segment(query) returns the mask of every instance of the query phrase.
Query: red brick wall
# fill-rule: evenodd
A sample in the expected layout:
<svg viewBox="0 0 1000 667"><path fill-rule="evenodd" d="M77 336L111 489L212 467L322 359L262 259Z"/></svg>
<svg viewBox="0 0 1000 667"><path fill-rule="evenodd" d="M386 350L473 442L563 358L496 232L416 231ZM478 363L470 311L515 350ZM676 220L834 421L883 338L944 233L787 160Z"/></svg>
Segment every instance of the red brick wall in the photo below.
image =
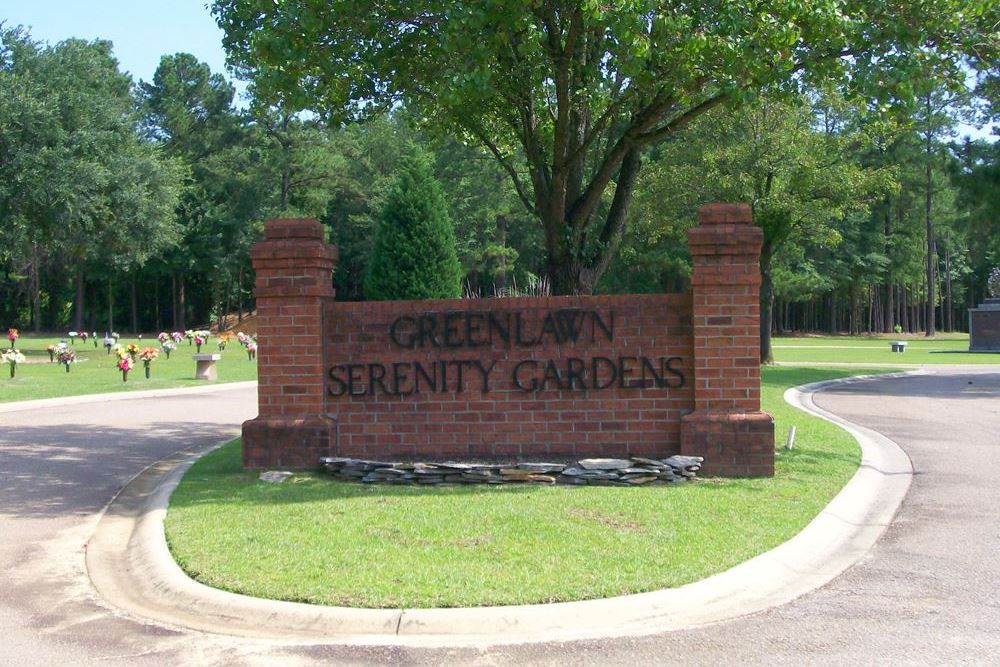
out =
<svg viewBox="0 0 1000 667"><path fill-rule="evenodd" d="M689 245L692 257L695 397L695 412L684 416L682 453L705 457L704 473L738 477L774 475L774 429L772 416L760 411L760 345L759 259L763 236L762 230L753 225L750 207L743 204L713 204L704 206L699 210L699 225L689 231Z"/></svg>
<svg viewBox="0 0 1000 667"><path fill-rule="evenodd" d="M336 416L337 448L339 455L376 458L562 458L601 455L667 456L680 450L680 416L694 406L689 295L628 296L535 298L327 304L326 367L338 367L335 380L327 378L326 412ZM431 391L425 376L419 374L420 390L406 395L388 395L395 390L411 391L417 363L441 386L441 360L476 361L489 369L489 392L482 392L483 371L469 365L463 368L463 391L457 391L456 366L449 365L447 391ZM580 325L577 341L557 342L558 332L550 325L539 346L518 345L516 333L517 313L521 316L522 339L531 340L544 330L547 315L562 312ZM610 388L594 389L594 357L614 360L617 380ZM505 341L494 328L492 344L487 341L489 312L501 323L510 322L509 341ZM526 388L534 378L547 384L537 391L523 391L513 381L514 366L526 360L519 377ZM352 397L346 393L347 363L357 364L351 388L356 392L374 386L374 392ZM391 323L404 315L413 318L400 321L396 337L406 345L415 337L413 350L401 347L390 339ZM601 387L612 379L611 364L600 359L596 378ZM680 357L668 364L684 376L683 387L675 374L662 372L660 358ZM641 371L645 372L647 388L622 388L619 370L624 368L628 384L641 384ZM657 378L637 357L647 357L668 386L656 387ZM405 364L406 380L393 384L393 364ZM589 314L595 312L614 335L609 342L607 332ZM551 360L562 374L562 387L547 363ZM418 347L421 322L424 326L424 347ZM450 338L443 332L450 322ZM476 327L470 338L467 326ZM469 337L476 347L464 344Z"/></svg>
<svg viewBox="0 0 1000 667"><path fill-rule="evenodd" d="M322 318L324 305L334 297L331 275L337 256L336 249L324 242L324 229L318 221L307 219L286 219L267 222L264 240L252 247L251 256L256 274L258 365L258 417L243 425L243 462L246 467L313 467L320 456L329 455L333 421L322 413L325 405Z"/></svg>
<svg viewBox="0 0 1000 667"><path fill-rule="evenodd" d="M337 250L323 241L323 227L313 220L280 220L267 223L265 239L251 251L257 278L259 353L259 417L244 424L243 455L245 467L314 467L323 454L379 458L568 458L590 456L665 456L676 452L706 457L702 472L735 477L774 474L774 420L760 409L758 266L762 237L746 205L713 204L701 208L698 226L688 233L693 263L692 294L351 303L335 303L331 277ZM488 342L482 331L490 312L497 318L519 315L525 340L546 332L539 345L521 345L512 330L506 342L495 328ZM526 385L534 377L547 383L538 391L523 391L511 380L515 363L539 363L524 377ZM429 389L434 362L449 362L450 384ZM629 382L596 389L610 380L610 365L628 374ZM577 339L558 342L578 316L585 319ZM412 392L417 363L421 366L423 387ZM492 364L487 392L483 392L481 374ZM457 366L464 362L461 391L456 384ZM393 343L392 323L403 317L402 324ZM410 333L422 342L409 347ZM607 334L613 313L613 338ZM642 372L646 385L636 386Z"/></svg>

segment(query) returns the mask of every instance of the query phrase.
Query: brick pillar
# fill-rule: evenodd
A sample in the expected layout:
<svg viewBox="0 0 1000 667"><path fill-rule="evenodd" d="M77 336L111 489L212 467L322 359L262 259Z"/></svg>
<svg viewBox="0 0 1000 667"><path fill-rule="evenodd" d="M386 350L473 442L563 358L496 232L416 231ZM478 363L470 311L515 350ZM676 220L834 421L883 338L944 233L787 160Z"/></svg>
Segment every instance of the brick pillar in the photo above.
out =
<svg viewBox="0 0 1000 667"><path fill-rule="evenodd" d="M763 239L762 229L753 226L750 208L744 204L709 204L699 209L699 225L689 231L689 244L692 260L695 410L682 419L681 453L705 457L703 469L704 474L738 477L774 476L774 424L771 415L760 411L760 365L759 361L760 285L759 257Z"/></svg>
<svg viewBox="0 0 1000 667"><path fill-rule="evenodd" d="M247 468L308 468L317 466L319 457L330 454L335 441L335 422L325 414L325 382L323 321L324 305L334 297L332 275L337 255L336 247L325 243L322 224L312 219L283 219L266 222L265 238L251 248L251 258L256 274L255 294L257 307L258 373L258 417L243 423L243 465Z"/></svg>

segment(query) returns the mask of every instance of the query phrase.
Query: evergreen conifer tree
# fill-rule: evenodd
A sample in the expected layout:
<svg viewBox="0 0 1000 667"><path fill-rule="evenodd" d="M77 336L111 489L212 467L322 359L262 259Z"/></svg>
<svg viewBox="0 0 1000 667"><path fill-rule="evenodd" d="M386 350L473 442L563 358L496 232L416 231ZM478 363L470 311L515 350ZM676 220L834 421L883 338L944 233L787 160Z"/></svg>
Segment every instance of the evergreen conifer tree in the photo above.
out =
<svg viewBox="0 0 1000 667"><path fill-rule="evenodd" d="M462 269L457 256L453 225L448 216L445 199L440 185L433 174L429 159L418 154L405 157L399 175L389 191L376 231L373 248L364 283L365 297L370 300L456 298L461 295Z"/></svg>

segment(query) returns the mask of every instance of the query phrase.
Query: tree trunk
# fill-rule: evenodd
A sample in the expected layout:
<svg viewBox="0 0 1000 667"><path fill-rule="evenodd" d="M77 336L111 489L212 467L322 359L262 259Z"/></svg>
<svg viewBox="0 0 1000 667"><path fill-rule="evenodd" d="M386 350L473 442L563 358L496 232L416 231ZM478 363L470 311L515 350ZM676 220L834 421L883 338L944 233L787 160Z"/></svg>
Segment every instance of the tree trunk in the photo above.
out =
<svg viewBox="0 0 1000 667"><path fill-rule="evenodd" d="M227 278L225 292L225 303L220 320L219 332L223 331L227 322L228 313L230 313L232 289L232 278L231 274L227 274Z"/></svg>
<svg viewBox="0 0 1000 667"><path fill-rule="evenodd" d="M495 292L500 295L506 295L507 285L507 265L506 256L501 253L494 281L495 288ZM502 248L506 248L508 225L506 218L502 215L496 215L496 242Z"/></svg>
<svg viewBox="0 0 1000 667"><path fill-rule="evenodd" d="M130 299L131 321L131 329L134 335L139 333L138 318L138 303L137 280L136 273L134 270L130 276Z"/></svg>
<svg viewBox="0 0 1000 667"><path fill-rule="evenodd" d="M35 334L39 333L41 328L40 271L39 267L40 261L40 254L37 243L32 243L32 255L29 273L29 283L32 305L32 329Z"/></svg>
<svg viewBox="0 0 1000 667"><path fill-rule="evenodd" d="M74 327L76 331L82 331L84 327L85 295L85 278L83 269L81 268L76 271L75 282L74 319Z"/></svg>
<svg viewBox="0 0 1000 667"><path fill-rule="evenodd" d="M162 331L161 318L161 313L159 291L160 276L155 274L153 283L154 295L154 315L155 319L154 328L156 332Z"/></svg>
<svg viewBox="0 0 1000 667"><path fill-rule="evenodd" d="M765 244L761 251L760 260L761 281L760 292L760 362L766 364L773 364L772 333L772 323L774 302L773 283L771 268L771 249Z"/></svg>
<svg viewBox="0 0 1000 667"><path fill-rule="evenodd" d="M836 292L835 290L830 292L829 311L829 321L828 332L833 334L837 333L837 315Z"/></svg>
<svg viewBox="0 0 1000 667"><path fill-rule="evenodd" d="M946 331L951 332L955 330L951 268L951 244L948 242L945 257L945 287L946 291L945 306L945 321L944 323Z"/></svg>
<svg viewBox="0 0 1000 667"><path fill-rule="evenodd" d="M113 320L113 303L112 282L110 274L107 279L107 301L108 303L107 330L110 334L114 329Z"/></svg>
<svg viewBox="0 0 1000 667"><path fill-rule="evenodd" d="M904 332L911 332L909 314L907 289L906 289L905 285L900 285L900 311L901 315L900 320L901 327Z"/></svg>
<svg viewBox="0 0 1000 667"><path fill-rule="evenodd" d="M936 248L932 216L932 133L928 124L925 148L926 152L925 177L925 210L927 250L926 264L927 298L925 335L932 338L936 332L935 328ZM926 98L926 111L929 125L931 118L931 101L929 93Z"/></svg>
<svg viewBox="0 0 1000 667"><path fill-rule="evenodd" d="M172 327L174 331L178 331L177 308L177 304L176 275L171 272L171 317Z"/></svg>
<svg viewBox="0 0 1000 667"><path fill-rule="evenodd" d="M243 292L242 287L243 269L241 265L239 269L237 279L237 289L238 311L238 318L237 322L241 324L244 315L243 308Z"/></svg>
<svg viewBox="0 0 1000 667"><path fill-rule="evenodd" d="M174 273L175 293L174 320L175 330L183 332L186 328L185 317L185 278L183 273Z"/></svg>

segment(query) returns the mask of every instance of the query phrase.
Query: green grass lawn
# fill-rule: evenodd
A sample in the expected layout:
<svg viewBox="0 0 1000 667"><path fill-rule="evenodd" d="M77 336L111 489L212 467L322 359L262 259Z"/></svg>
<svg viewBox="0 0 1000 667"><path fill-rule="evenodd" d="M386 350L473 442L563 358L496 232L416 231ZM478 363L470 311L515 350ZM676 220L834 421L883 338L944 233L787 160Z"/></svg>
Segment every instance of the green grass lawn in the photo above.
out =
<svg viewBox="0 0 1000 667"><path fill-rule="evenodd" d="M776 367L764 369L763 404L776 417L776 440L783 442L789 426L797 425L796 449L778 452L776 478L749 480L706 479L686 485L630 488L610 487L477 486L444 488L373 486L336 482L317 474L300 473L280 486L258 482L257 473L241 471L238 440L197 461L174 494L166 521L166 536L176 560L187 573L207 585L260 597L356 607L437 607L536 603L597 598L678 586L719 572L783 543L803 528L843 486L859 466L860 449L847 432L786 405L781 397L787 387L850 374L844 370Z"/></svg>
<svg viewBox="0 0 1000 667"><path fill-rule="evenodd" d="M183 340L168 360L163 353L152 363L150 380L145 379L141 360L137 361L136 368L129 373L127 382L122 381L121 373L114 367L117 360L114 354L108 355L100 340L95 350L92 341L85 342L78 340L68 348L76 352L78 360L67 373L64 365L50 362L46 349L49 344L58 344L61 339L23 335L17 342L17 347L27 358L27 362L17 365L16 378L9 378L9 367L4 363L0 369L0 402L6 402L110 392L196 386L204 386L207 382L194 380L195 363L191 358L196 349ZM217 365L219 382L256 380L257 361L249 361L243 348L234 340L229 343ZM121 338L119 344L126 346L131 343L161 349L154 335L142 339ZM217 352L217 339L213 338L202 348L202 352Z"/></svg>
<svg viewBox="0 0 1000 667"><path fill-rule="evenodd" d="M773 342L775 362L841 363L878 365L883 364L1000 364L1000 353L968 353L969 338L967 334L943 334L931 339L915 335L900 336L888 335L865 337L828 336L776 337ZM906 340L908 344L906 353L893 353L889 347L892 340Z"/></svg>

